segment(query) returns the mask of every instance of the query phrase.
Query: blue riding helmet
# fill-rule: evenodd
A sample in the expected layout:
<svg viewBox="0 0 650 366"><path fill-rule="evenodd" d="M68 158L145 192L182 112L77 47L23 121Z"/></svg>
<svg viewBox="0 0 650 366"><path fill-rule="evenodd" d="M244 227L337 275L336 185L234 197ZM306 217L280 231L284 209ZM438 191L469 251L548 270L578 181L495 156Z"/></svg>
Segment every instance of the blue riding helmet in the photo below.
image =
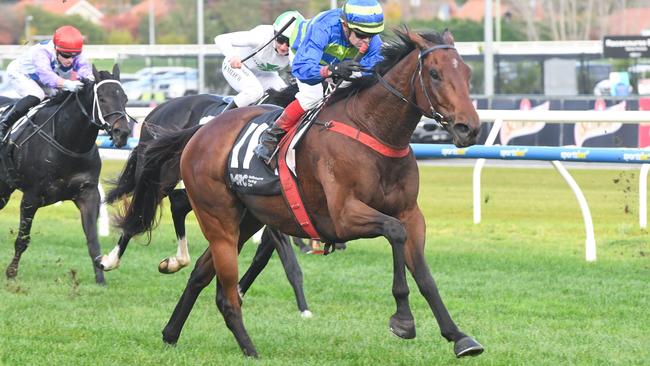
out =
<svg viewBox="0 0 650 366"><path fill-rule="evenodd" d="M375 0L349 0L342 6L342 19L346 22L348 27L355 30L372 35L380 33L384 30L384 16L382 6Z"/></svg>

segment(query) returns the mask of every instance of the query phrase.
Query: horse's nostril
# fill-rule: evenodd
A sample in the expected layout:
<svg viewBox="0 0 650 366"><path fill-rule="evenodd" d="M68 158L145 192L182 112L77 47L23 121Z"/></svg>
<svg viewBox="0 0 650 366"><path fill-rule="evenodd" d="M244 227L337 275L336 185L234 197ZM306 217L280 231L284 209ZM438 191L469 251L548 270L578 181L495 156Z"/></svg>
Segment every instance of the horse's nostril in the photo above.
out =
<svg viewBox="0 0 650 366"><path fill-rule="evenodd" d="M468 126L465 124L464 124L456 123L453 128L455 133L459 136L466 136L469 132L469 126Z"/></svg>

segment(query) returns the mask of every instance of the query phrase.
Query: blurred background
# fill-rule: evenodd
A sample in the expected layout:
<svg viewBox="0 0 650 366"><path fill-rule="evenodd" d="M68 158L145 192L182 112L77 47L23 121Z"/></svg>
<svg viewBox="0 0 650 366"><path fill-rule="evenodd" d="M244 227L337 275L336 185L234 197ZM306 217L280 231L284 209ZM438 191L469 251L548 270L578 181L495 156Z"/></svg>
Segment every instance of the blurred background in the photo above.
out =
<svg viewBox="0 0 650 366"><path fill-rule="evenodd" d="M575 105L592 107L598 97L607 97L607 105L627 100L629 109L638 109L638 97L650 94L650 50L609 55L604 46L606 37L630 37L650 41L650 2L646 0L499 0L486 4L484 0L451 1L435 0L383 0L388 29L405 26L417 30L452 30L460 53L473 70L471 90L479 108L516 109L523 98L534 101L552 99L551 109L571 108ZM0 70L4 69L28 44L49 39L56 28L63 24L71 24L79 28L86 37L85 55L101 69L110 69L113 63L120 63L125 88L133 105L151 105L174 97L201 92L229 95L233 92L221 76L220 65L222 59L213 45L213 39L217 34L250 29L260 24L271 24L278 14L294 8L309 18L319 12L340 5L343 1L313 0L45 0L0 1ZM0 94L10 96L14 93L4 85L4 72L0 71ZM389 39L394 35L387 29L382 38Z"/></svg>

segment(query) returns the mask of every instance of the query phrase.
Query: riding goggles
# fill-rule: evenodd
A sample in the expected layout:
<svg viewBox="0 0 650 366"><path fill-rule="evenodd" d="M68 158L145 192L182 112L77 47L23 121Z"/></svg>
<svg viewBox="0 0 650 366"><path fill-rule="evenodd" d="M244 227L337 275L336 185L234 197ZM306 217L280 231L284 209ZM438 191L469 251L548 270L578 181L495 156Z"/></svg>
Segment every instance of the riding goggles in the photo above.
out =
<svg viewBox="0 0 650 366"><path fill-rule="evenodd" d="M283 35L278 35L276 38L276 42L279 44L284 44L289 45L289 38Z"/></svg>
<svg viewBox="0 0 650 366"><path fill-rule="evenodd" d="M73 58L79 55L79 53L74 53L62 52L58 52L58 55L65 59L68 59Z"/></svg>

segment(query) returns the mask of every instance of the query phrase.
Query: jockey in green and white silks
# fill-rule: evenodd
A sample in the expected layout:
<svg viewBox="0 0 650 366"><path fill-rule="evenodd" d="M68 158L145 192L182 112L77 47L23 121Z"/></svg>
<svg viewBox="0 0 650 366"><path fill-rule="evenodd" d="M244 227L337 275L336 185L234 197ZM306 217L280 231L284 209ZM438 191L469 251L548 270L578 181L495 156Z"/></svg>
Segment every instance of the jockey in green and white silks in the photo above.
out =
<svg viewBox="0 0 650 366"><path fill-rule="evenodd" d="M289 38L296 24L300 23L304 18L296 11L289 11L280 15L273 25L259 25L251 30L224 34L216 36L214 40L216 44L225 57L222 66L222 74L228 82L238 93L234 98L233 103L228 108L248 106L261 98L265 90L271 88L280 90L287 86L284 80L280 77L278 72L289 65ZM255 55L242 64L241 60L269 41L293 16L297 19L272 42L258 51Z"/></svg>
<svg viewBox="0 0 650 366"><path fill-rule="evenodd" d="M342 7L323 12L312 19L301 23L294 30L291 40L291 57L292 74L296 79L299 90L294 101L287 106L281 116L260 137L260 143L254 152L264 160L269 162L282 136L297 123L307 110L316 106L323 98L322 81L332 76L347 80L354 74L360 74L361 69L371 69L383 58L380 53L382 41L379 35L384 29L384 19L382 7L376 0L348 0ZM363 56L358 62L353 58L362 50Z"/></svg>

